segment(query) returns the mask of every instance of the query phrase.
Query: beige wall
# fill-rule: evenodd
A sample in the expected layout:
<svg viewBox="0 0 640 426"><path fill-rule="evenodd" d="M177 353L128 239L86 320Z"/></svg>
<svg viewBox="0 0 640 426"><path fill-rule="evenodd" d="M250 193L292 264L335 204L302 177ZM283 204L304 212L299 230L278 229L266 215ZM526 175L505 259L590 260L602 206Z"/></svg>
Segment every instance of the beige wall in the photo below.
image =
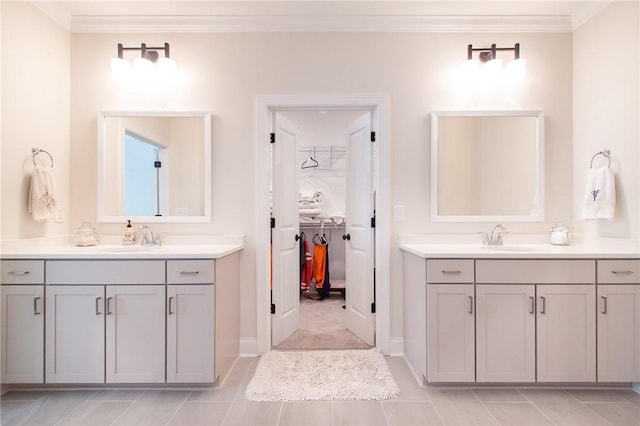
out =
<svg viewBox="0 0 640 426"><path fill-rule="evenodd" d="M547 233L554 221L572 222L574 197L582 183L573 184L572 159L579 165L603 139L584 149L580 140L574 153L572 146L572 34L562 34L359 33L241 34L67 34L29 5L2 4L3 42L2 218L3 238L64 233L96 217L96 156L97 112L105 110L131 109L206 110L213 114L213 211L211 224L183 225L154 225L155 232L209 234L246 234L246 246L241 259L242 338L256 337L254 208L255 184L255 98L259 94L343 93L389 93L391 101L391 203L405 206L405 222L393 223L391 234L391 337L402 337L402 259L397 243L399 233L476 232L490 228L489 224L465 223L461 224L433 223L429 221L429 113L434 110L463 109L539 109L545 111L546 133L546 222L507 224L512 233L528 232ZM171 42L172 55L185 75L184 85L171 89L127 91L112 84L108 60L115 55L117 42L132 46L142 42L153 44ZM466 55L466 45L510 45L520 42L522 55L528 59L527 83L515 89L462 88L452 83L450 78ZM62 190L71 186L64 202L71 219L62 224L35 225L26 216L25 168L30 160L30 147L36 144L53 151ZM122 232L122 224L101 224L96 228L101 234ZM54 67L41 68L33 50L53 61ZM8 39L19 45L31 41L30 49L7 49ZM71 86L63 65L71 55ZM633 182L625 176L621 178L637 191L637 175ZM32 86L21 84L22 75L29 75ZM46 46L36 46L42 40L55 41ZM24 130L38 134L27 138ZM609 145L615 153L622 148ZM637 94L637 55L635 84ZM64 177L70 172L71 183ZM591 99L581 104L595 104ZM583 175L576 170L576 180Z"/></svg>
<svg viewBox="0 0 640 426"><path fill-rule="evenodd" d="M211 225L154 225L157 230L170 233L241 233L246 235L246 246L242 258L242 337L255 338L256 319L255 310L254 165L255 99L258 94L345 93L388 93L391 98L391 176L392 204L406 205L406 222L394 224L391 237L392 337L402 336L401 285L401 255L396 243L398 233L475 232L487 228L486 224L436 224L429 221L429 114L432 110L485 108L500 109L542 109L547 117L547 180L555 183L547 187L547 223L509 225L510 232L547 232L554 221L571 218L571 130L571 34L349 34L342 33L306 34L206 34L150 35L72 34L72 47L71 130L73 193L84 195L72 198L72 223L95 219L95 156L96 114L101 110L134 109L190 109L211 111L213 116L213 219ZM188 77L181 87L151 92L140 89L133 93L117 87L111 82L109 64L119 42L127 45L169 43L179 67ZM521 42L522 53L529 61L528 82L520 88L486 91L481 89L463 90L452 84L450 77L464 60L467 44L488 45L494 42L502 46ZM102 225L97 228L100 233L120 232L120 225Z"/></svg>
<svg viewBox="0 0 640 426"><path fill-rule="evenodd" d="M640 7L638 2L619 1L613 3L597 16L575 31L573 35L574 51L573 95L574 147L573 163L574 167L573 182L574 220L579 220L589 164L593 154L606 148L611 150L612 166L616 176L617 205L614 221L592 220L575 223L576 230L587 234L610 237L640 238L640 56ZM602 165L602 157L595 161Z"/></svg>
<svg viewBox="0 0 640 426"><path fill-rule="evenodd" d="M2 55L1 86L2 101L1 178L1 223L0 238L8 239L62 235L69 233L70 184L69 180L70 132L69 128L70 56L70 34L27 2L1 2ZM54 169L57 186L57 203L64 206L66 219L63 223L45 222L35 223L28 212L27 203L31 175L33 168L31 150L35 145L47 151L53 156L55 163ZM48 163L48 157L42 153L38 158Z"/></svg>

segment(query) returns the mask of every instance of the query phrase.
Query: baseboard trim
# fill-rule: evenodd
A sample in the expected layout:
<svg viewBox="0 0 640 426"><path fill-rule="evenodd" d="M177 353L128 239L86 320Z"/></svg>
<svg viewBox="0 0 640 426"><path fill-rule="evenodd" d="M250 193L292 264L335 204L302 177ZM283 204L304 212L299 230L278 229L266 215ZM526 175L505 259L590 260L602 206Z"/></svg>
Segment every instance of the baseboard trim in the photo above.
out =
<svg viewBox="0 0 640 426"><path fill-rule="evenodd" d="M257 357L257 342L256 338L240 338L239 345L239 357Z"/></svg>
<svg viewBox="0 0 640 426"><path fill-rule="evenodd" d="M394 338L393 337L389 339L389 356L404 356L404 340L402 337L398 337Z"/></svg>

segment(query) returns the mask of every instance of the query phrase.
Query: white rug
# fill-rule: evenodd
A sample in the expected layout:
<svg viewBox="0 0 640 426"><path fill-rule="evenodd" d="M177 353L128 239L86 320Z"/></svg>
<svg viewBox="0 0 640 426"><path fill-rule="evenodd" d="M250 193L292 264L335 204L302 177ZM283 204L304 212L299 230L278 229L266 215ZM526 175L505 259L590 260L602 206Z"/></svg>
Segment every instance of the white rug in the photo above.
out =
<svg viewBox="0 0 640 426"><path fill-rule="evenodd" d="M263 355L247 388L245 395L248 400L268 402L283 401L323 400L380 400L394 398L399 395L399 389L383 356L376 349L361 350L270 351Z"/></svg>

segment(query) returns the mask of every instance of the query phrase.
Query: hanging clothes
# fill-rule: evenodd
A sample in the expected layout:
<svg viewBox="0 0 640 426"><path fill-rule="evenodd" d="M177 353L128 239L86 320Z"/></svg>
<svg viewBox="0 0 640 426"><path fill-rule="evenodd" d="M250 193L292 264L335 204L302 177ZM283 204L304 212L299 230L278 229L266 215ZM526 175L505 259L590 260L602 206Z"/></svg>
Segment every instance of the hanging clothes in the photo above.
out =
<svg viewBox="0 0 640 426"><path fill-rule="evenodd" d="M302 241L301 239L302 244L300 245L301 249L301 271L300 275L301 279L301 290L305 291L309 291L312 275L312 257L309 248L309 244L304 233L301 233Z"/></svg>
<svg viewBox="0 0 640 426"><path fill-rule="evenodd" d="M324 297L329 297L330 288L331 288L329 272L329 254L328 249L329 245L323 233L324 246L325 248L325 271L323 285L321 290L318 290L320 294Z"/></svg>
<svg viewBox="0 0 640 426"><path fill-rule="evenodd" d="M323 288L324 283L325 279L326 269L326 244L319 243L321 244L316 243L314 246L312 272L312 278L314 279L317 290Z"/></svg>

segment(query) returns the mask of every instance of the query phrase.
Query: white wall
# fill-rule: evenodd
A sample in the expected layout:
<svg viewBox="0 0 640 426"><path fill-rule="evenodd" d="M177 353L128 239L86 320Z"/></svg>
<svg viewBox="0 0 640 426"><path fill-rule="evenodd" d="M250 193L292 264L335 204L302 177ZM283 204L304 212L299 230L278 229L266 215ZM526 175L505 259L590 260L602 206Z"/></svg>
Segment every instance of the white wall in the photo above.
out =
<svg viewBox="0 0 640 426"><path fill-rule="evenodd" d="M70 202L69 162L70 148L69 142L70 40L69 33L27 2L1 2L2 55L1 88L2 99L1 180L2 199L0 235L2 239L40 237L69 234L70 224L68 217ZM31 150L35 145L47 151L54 157L54 169L57 186L57 203L64 206L66 219L63 223L43 222L35 223L26 209L31 175L33 168ZM48 164L49 158L42 153L37 160Z"/></svg>
<svg viewBox="0 0 640 426"><path fill-rule="evenodd" d="M573 35L573 74L574 134L573 177L574 221L579 220L586 183L586 177L591 157L597 152L607 148L611 150L612 167L616 175L617 206L614 221L592 220L573 224L577 231L592 235L609 237L640 238L640 115L639 97L640 85L640 29L640 7L638 2L615 1L602 12L575 31ZM601 157L596 160L597 165L606 164Z"/></svg>
<svg viewBox="0 0 640 426"><path fill-rule="evenodd" d="M71 141L71 171L73 180L72 223L95 220L95 199L96 117L99 110L136 109L186 109L211 111L213 116L213 217L211 225L154 225L154 230L171 233L246 234L246 247L242 255L241 300L241 336L246 339L254 338L256 332L254 206L255 99L258 94L339 93L388 93L391 98L391 175L392 204L406 205L406 221L393 226L391 238L391 281L392 337L402 336L402 259L397 244L398 233L474 232L486 229L488 225L431 223L429 219L429 113L434 110L486 108L499 109L541 109L546 113L547 167L547 219L545 223L508 225L511 232L548 232L553 222L571 218L572 171L571 80L571 34L479 34L301 33L292 38L290 34L79 34L72 34ZM182 87L164 90L127 92L111 83L109 59L116 55L116 44L136 45L142 42L153 44L170 42L173 57L187 77ZM463 90L451 83L451 76L466 57L466 45L511 45L520 42L522 55L529 60L526 85L512 90ZM99 233L119 233L123 226L104 224L97 227Z"/></svg>

